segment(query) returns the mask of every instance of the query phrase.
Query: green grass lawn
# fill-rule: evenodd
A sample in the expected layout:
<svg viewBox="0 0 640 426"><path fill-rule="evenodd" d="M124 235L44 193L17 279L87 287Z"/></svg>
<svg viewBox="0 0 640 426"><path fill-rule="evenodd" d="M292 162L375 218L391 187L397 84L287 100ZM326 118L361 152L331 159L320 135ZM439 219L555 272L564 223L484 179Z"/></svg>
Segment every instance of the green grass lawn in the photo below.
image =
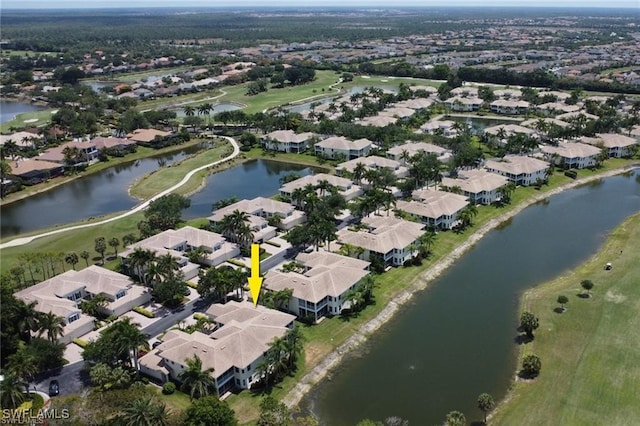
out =
<svg viewBox="0 0 640 426"><path fill-rule="evenodd" d="M279 106L299 101L308 98L330 96L338 93L334 90L330 90L329 85L337 82L340 76L334 72L330 71L316 71L316 79L312 82L297 86L281 88L271 88L266 92L251 96L246 96L246 84L235 86L231 86L222 88L227 94L221 97L218 102L231 102L246 105L244 109L245 113L254 113Z"/></svg>
<svg viewBox="0 0 640 426"><path fill-rule="evenodd" d="M179 182L189 171L220 159L231 152L232 148L231 144L221 138L216 143L214 147L206 150L180 162L176 165L161 167L137 180L131 187L129 191L131 195L139 199L147 199ZM209 172L206 170L202 170L194 175L187 183L174 192L184 195L192 193L198 189Z"/></svg>
<svg viewBox="0 0 640 426"><path fill-rule="evenodd" d="M621 425L636 425L640 416L640 318L638 314L640 295L640 263L637 256L640 251L640 214L636 214L615 229L599 252L586 263L565 275L526 292L523 296L522 309L535 313L541 321L534 341L522 348L520 357L531 352L541 357L542 367L540 376L531 382L516 382L505 403L500 406L490 424L503 425L594 425L598 424ZM582 290L579 284L583 279L591 279L595 284L591 298L585 299L577 296ZM569 298L566 311L560 314L555 312L557 297L562 294ZM605 271L603 267L606 262L613 262L613 270Z"/></svg>
<svg viewBox="0 0 640 426"><path fill-rule="evenodd" d="M11 132L13 128L39 127L50 123L52 114L58 109L48 109L44 110L22 113L16 115L13 119L1 124L0 127L0 132L5 133Z"/></svg>

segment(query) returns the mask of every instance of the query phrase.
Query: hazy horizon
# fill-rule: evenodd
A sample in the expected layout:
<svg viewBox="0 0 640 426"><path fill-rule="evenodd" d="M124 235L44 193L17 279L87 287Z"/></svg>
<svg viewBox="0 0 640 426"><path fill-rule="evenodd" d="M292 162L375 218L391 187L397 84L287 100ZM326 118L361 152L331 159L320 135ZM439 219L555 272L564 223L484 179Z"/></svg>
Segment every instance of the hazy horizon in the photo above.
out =
<svg viewBox="0 0 640 426"><path fill-rule="evenodd" d="M358 7L379 7L390 8L413 7L502 7L537 8L638 8L640 0L614 0L610 1L594 0L540 0L533 5L511 0L450 0L445 6L439 1L401 0L394 2L387 0L352 0L348 2L332 0L301 0L297 1L283 0L260 1L252 0L224 0L213 2L209 0L184 0L176 4L175 0L99 0L91 2L84 0L3 0L1 9L102 9L125 8L189 8L193 7L214 8L255 7L265 8L272 7L339 7L343 8Z"/></svg>

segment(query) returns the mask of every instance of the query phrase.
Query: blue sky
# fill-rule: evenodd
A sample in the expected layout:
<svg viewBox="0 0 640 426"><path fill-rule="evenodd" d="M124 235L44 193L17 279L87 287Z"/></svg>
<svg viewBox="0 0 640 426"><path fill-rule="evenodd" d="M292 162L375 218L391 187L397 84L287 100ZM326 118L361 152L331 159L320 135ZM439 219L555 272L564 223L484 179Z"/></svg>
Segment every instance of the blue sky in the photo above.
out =
<svg viewBox="0 0 640 426"><path fill-rule="evenodd" d="M332 0L268 0L264 1L256 0L180 0L81 0L0 0L2 8L104 8L127 7L203 7L274 6L332 6L359 7L368 6L372 7L387 6L393 7L408 6L491 6L580 7L615 7L640 8L640 0L538 0L534 2L526 2L510 0L450 0L446 2L431 0L350 0L346 1Z"/></svg>

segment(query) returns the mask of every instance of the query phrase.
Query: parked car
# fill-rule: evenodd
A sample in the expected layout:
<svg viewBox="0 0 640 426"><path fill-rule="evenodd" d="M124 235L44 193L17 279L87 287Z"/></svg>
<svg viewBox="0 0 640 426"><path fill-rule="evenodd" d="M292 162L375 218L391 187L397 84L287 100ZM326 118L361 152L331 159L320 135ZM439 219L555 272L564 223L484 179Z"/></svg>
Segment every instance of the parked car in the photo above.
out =
<svg viewBox="0 0 640 426"><path fill-rule="evenodd" d="M49 390L48 392L49 396L55 396L59 395L59 382L56 380L52 380L49 384Z"/></svg>

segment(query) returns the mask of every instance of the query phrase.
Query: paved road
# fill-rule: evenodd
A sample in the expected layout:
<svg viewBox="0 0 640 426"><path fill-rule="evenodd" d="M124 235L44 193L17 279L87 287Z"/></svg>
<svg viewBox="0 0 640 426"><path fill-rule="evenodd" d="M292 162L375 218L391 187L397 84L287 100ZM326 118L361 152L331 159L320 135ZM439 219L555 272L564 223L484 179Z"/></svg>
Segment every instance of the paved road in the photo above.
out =
<svg viewBox="0 0 640 426"><path fill-rule="evenodd" d="M189 181L193 175L200 171L234 158L240 153L239 147L235 139L225 136L221 136L232 144L233 148L233 152L228 156L224 158L189 171L180 182L152 197L146 201L117 216L94 223L72 226L38 234L32 236L17 238L0 245L0 249L27 244L38 238L54 235L73 230L87 228L115 221L133 214L145 209L151 202L174 191Z"/></svg>

